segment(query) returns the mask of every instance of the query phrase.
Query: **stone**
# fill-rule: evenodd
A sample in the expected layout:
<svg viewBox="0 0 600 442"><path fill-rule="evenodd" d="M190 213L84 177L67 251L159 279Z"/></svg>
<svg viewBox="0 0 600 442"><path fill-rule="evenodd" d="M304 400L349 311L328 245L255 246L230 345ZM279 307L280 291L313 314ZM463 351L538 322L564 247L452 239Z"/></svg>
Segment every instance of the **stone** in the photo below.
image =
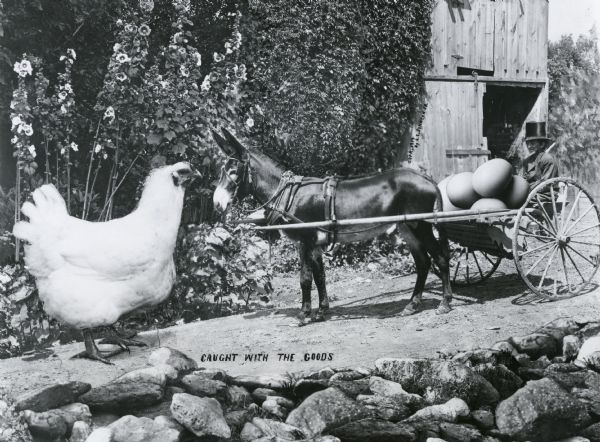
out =
<svg viewBox="0 0 600 442"><path fill-rule="evenodd" d="M170 416L170 407L171 401L162 401L160 403L140 408L128 410L128 414L138 417L146 417L152 419L162 415L166 416Z"/></svg>
<svg viewBox="0 0 600 442"><path fill-rule="evenodd" d="M574 335L568 335L564 337L562 344L562 353L568 362L569 361L575 360L577 356L581 347L582 343L578 336Z"/></svg>
<svg viewBox="0 0 600 442"><path fill-rule="evenodd" d="M75 381L64 383L56 384L29 392L23 394L16 398L15 405L18 410L29 410L37 412L41 412L57 408L61 406L76 402L81 395L91 390L91 384Z"/></svg>
<svg viewBox="0 0 600 442"><path fill-rule="evenodd" d="M92 427L94 428L105 427L109 425L121 417L113 413L105 412L100 412L92 414Z"/></svg>
<svg viewBox="0 0 600 442"><path fill-rule="evenodd" d="M291 412L286 420L287 424L300 428L309 437L315 436L331 428L337 427L349 422L363 418L369 417L371 412L365 407L357 403L336 388L328 388L328 389L314 393L303 401L300 405Z"/></svg>
<svg viewBox="0 0 600 442"><path fill-rule="evenodd" d="M192 374L210 380L216 380L228 383L231 381L231 377L224 370L212 369L206 369L202 367L193 371Z"/></svg>
<svg viewBox="0 0 600 442"><path fill-rule="evenodd" d="M466 365L453 361L439 361L435 360L406 358L402 359L385 358L376 360L377 374L385 379L400 383L407 392L422 395L427 404L438 404L446 402L455 397L465 400L470 406L491 405L497 403L499 399L499 394L493 386L484 378Z"/></svg>
<svg viewBox="0 0 600 442"><path fill-rule="evenodd" d="M595 321L591 322L585 324L576 334L584 341L591 337L596 336L600 334L600 322Z"/></svg>
<svg viewBox="0 0 600 442"><path fill-rule="evenodd" d="M561 441L556 441L559 442L589 442L591 441L587 438L586 438L579 436L574 436L576 437L571 437L564 439L559 440Z"/></svg>
<svg viewBox="0 0 600 442"><path fill-rule="evenodd" d="M520 367L518 371L518 376L525 381L535 380L539 380L545 377L545 370L542 368L534 368Z"/></svg>
<svg viewBox="0 0 600 442"><path fill-rule="evenodd" d="M558 318L543 326L537 330L536 329L536 333L540 333L548 335L553 337L560 345L562 342L565 336L571 335L579 331L580 327L574 320L567 318Z"/></svg>
<svg viewBox="0 0 600 442"><path fill-rule="evenodd" d="M355 380L348 380L338 379L334 380L332 377L329 382L329 387L336 387L347 395L352 398L356 398L359 394L367 394L370 392L369 379L367 378L363 378Z"/></svg>
<svg viewBox="0 0 600 442"><path fill-rule="evenodd" d="M160 385L162 388L166 386L167 378L167 374L169 371L171 378L177 378L177 373L172 366L161 364L160 365L151 367L143 368L131 371L124 374L114 380L113 383L126 382L133 382L154 383Z"/></svg>
<svg viewBox="0 0 600 442"><path fill-rule="evenodd" d="M402 399L398 399L394 396L366 395L358 395L356 400L372 411L374 417L393 422L397 422L407 417L411 414L411 410Z"/></svg>
<svg viewBox="0 0 600 442"><path fill-rule="evenodd" d="M254 414L248 410L234 410L226 413L224 417L227 424L230 428L234 434L239 433L245 424L246 422L250 421Z"/></svg>
<svg viewBox="0 0 600 442"><path fill-rule="evenodd" d="M290 383L290 378L282 375L273 375L269 376L265 375L258 375L254 376L246 375L238 376L231 379L231 384L242 386L250 389L261 388L267 388L277 390L282 390L288 387Z"/></svg>
<svg viewBox="0 0 600 442"><path fill-rule="evenodd" d="M600 442L600 422L598 422L578 432L581 436L588 438L591 442Z"/></svg>
<svg viewBox="0 0 600 442"><path fill-rule="evenodd" d="M490 363L477 365L474 369L477 373L484 377L498 392L502 400L510 396L523 385L523 380L512 371L503 365L501 364L497 365L493 365Z"/></svg>
<svg viewBox="0 0 600 442"><path fill-rule="evenodd" d="M266 399L261 406L264 411L282 420L286 419L289 413L289 410L280 405L274 400L270 399Z"/></svg>
<svg viewBox="0 0 600 442"><path fill-rule="evenodd" d="M444 422L440 424L440 429L441 435L443 439L449 442L480 442L483 436L478 430L465 425Z"/></svg>
<svg viewBox="0 0 600 442"><path fill-rule="evenodd" d="M571 390L571 394L584 404L585 404L588 411L596 420L600 417L600 392L596 390L592 389L584 389L575 387Z"/></svg>
<svg viewBox="0 0 600 442"><path fill-rule="evenodd" d="M131 381L122 381L117 383L111 383L93 388L88 392L79 397L79 401L89 406L92 411L124 411L146 407L161 402L163 395L163 390L161 386L155 383Z"/></svg>
<svg viewBox="0 0 600 442"><path fill-rule="evenodd" d="M295 405L293 401L289 399L285 398L281 396L268 396L265 400L272 401L278 405L287 409L293 409Z"/></svg>
<svg viewBox="0 0 600 442"><path fill-rule="evenodd" d="M483 410L475 410L471 412L470 417L477 427L485 431L490 429L494 427L495 423L494 414L487 410Z"/></svg>
<svg viewBox="0 0 600 442"><path fill-rule="evenodd" d="M600 367L600 336L593 336L584 341L580 348L575 361L575 364L581 367Z"/></svg>
<svg viewBox="0 0 600 442"><path fill-rule="evenodd" d="M330 379L335 373L335 372L332 368L328 367L318 370L316 379Z"/></svg>
<svg viewBox="0 0 600 442"><path fill-rule="evenodd" d="M252 397L256 402L260 404L261 403L265 400L267 396L274 396L278 395L278 392L272 389L266 388L256 388L251 392Z"/></svg>
<svg viewBox="0 0 600 442"><path fill-rule="evenodd" d="M428 406L419 410L404 421L409 422L424 420L427 420L449 422L457 422L460 417L465 417L469 415L470 409L466 402L458 398L452 398L444 404Z"/></svg>
<svg viewBox="0 0 600 442"><path fill-rule="evenodd" d="M252 396L249 392L245 387L237 386L228 386L225 396L227 398L226 402L228 409L244 409L250 404L254 402Z"/></svg>
<svg viewBox="0 0 600 442"><path fill-rule="evenodd" d="M164 398L166 400L171 400L174 394L180 393L184 393L185 391L183 388L175 386L169 386L165 389Z"/></svg>
<svg viewBox="0 0 600 442"><path fill-rule="evenodd" d="M148 359L148 364L155 366L159 366L163 364L170 366L179 374L184 374L193 370L197 369L197 362L178 350L168 347L160 347L151 353Z"/></svg>
<svg viewBox="0 0 600 442"><path fill-rule="evenodd" d="M110 428L106 427L100 427L102 428L97 428L91 433L86 442L114 442L114 439L112 437L112 432Z"/></svg>
<svg viewBox="0 0 600 442"><path fill-rule="evenodd" d="M86 422L82 421L76 421L73 425L70 438L69 437L69 442L85 442L91 434L92 430L90 424Z"/></svg>
<svg viewBox="0 0 600 442"><path fill-rule="evenodd" d="M333 429L330 433L335 436L346 442L414 442L418 440L418 435L414 428L408 425L400 423L394 423L386 421L369 418L355 421Z"/></svg>
<svg viewBox="0 0 600 442"><path fill-rule="evenodd" d="M242 441L250 441L265 437L274 438L280 438L284 440L292 441L305 439L306 435L299 428L274 420L255 417L251 422L246 423L240 435Z"/></svg>
<svg viewBox="0 0 600 442"><path fill-rule="evenodd" d="M179 441L180 435L180 430L164 426L151 419L144 417L137 417L130 415L126 415L109 425L112 435L113 442L175 442Z"/></svg>
<svg viewBox="0 0 600 442"><path fill-rule="evenodd" d="M304 397L309 396L318 391L322 391L329 387L329 379L300 379L295 383L294 388L294 394L298 397Z"/></svg>
<svg viewBox="0 0 600 442"><path fill-rule="evenodd" d="M365 378L366 376L364 372L360 372L353 370L345 371L335 373L334 375L329 378L330 382L337 381L352 381Z"/></svg>
<svg viewBox="0 0 600 442"><path fill-rule="evenodd" d="M262 431L257 427L250 422L246 422L240 433L240 440L243 442L254 442L261 439L264 435Z"/></svg>
<svg viewBox="0 0 600 442"><path fill-rule="evenodd" d="M173 418L169 416L162 415L158 415L160 416L157 416L153 419L156 425L158 425L166 428L170 428L176 430L180 432L184 430L184 427L180 424Z"/></svg>
<svg viewBox="0 0 600 442"><path fill-rule="evenodd" d="M542 356L553 357L558 354L558 348L557 341L552 336L542 333L533 333L528 335L511 338L511 342L518 352L526 354L532 358L536 359Z"/></svg>
<svg viewBox="0 0 600 442"><path fill-rule="evenodd" d="M186 392L201 397L214 397L224 402L228 400L228 385L221 381L206 379L195 374L188 374L181 379L181 383Z"/></svg>
<svg viewBox="0 0 600 442"><path fill-rule="evenodd" d="M555 440L560 438L569 436L588 425L592 421L585 406L572 395L563 389L555 381L546 378L538 381L531 381L510 397L501 402L496 409L496 424L501 433L512 439L539 441Z"/></svg>
<svg viewBox="0 0 600 442"><path fill-rule="evenodd" d="M507 341L499 341L490 347L490 350L495 350L501 352L509 353L515 356L519 353L515 347L511 342Z"/></svg>
<svg viewBox="0 0 600 442"><path fill-rule="evenodd" d="M393 397L396 402L401 402L411 410L414 411L423 407L423 398L419 395L406 392L399 383L387 380L373 375L369 380L369 388L372 393L376 395L388 397Z"/></svg>
<svg viewBox="0 0 600 442"><path fill-rule="evenodd" d="M171 413L174 418L188 430L200 437L205 436L211 436L225 438L231 437L231 431L225 420L221 406L217 400L213 398L199 397L184 393L173 395L171 406Z"/></svg>
<svg viewBox="0 0 600 442"><path fill-rule="evenodd" d="M68 431L68 427L63 415L55 410L50 410L38 413L30 410L26 410L22 413L32 435L38 438L50 440L58 439L66 436Z"/></svg>
<svg viewBox="0 0 600 442"><path fill-rule="evenodd" d="M463 352L458 353L452 357L452 360L461 363L468 365L472 367L481 364L491 363L492 364L497 364L499 359L504 352L498 350L488 349L479 349Z"/></svg>

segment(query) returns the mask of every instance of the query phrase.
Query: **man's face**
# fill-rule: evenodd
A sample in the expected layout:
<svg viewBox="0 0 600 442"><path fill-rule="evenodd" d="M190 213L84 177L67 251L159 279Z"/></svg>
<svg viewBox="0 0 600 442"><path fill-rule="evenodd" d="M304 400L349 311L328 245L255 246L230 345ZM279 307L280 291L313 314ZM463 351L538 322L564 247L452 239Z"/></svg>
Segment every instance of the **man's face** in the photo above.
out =
<svg viewBox="0 0 600 442"><path fill-rule="evenodd" d="M546 147L546 143L545 140L528 140L527 143L528 150L533 153L534 152L538 152L542 151Z"/></svg>

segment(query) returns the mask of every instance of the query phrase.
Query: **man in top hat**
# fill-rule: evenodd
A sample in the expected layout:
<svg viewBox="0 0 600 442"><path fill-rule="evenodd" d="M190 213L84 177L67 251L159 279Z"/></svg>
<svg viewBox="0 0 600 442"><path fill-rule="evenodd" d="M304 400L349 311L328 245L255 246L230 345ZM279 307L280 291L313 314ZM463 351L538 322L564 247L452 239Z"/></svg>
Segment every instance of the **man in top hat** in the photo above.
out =
<svg viewBox="0 0 600 442"><path fill-rule="evenodd" d="M529 156L525 158L523 164L524 172L524 176L530 184L531 190L540 183L545 180L559 176L558 163L557 159L547 150L551 140L547 136L545 122L526 122L526 144L529 152Z"/></svg>

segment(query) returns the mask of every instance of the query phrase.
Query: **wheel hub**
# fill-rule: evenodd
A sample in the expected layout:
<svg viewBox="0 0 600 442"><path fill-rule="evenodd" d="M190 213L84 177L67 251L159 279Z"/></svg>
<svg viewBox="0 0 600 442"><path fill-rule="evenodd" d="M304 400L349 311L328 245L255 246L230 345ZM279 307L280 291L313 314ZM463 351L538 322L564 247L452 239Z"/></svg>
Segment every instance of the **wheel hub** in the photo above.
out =
<svg viewBox="0 0 600 442"><path fill-rule="evenodd" d="M557 242L560 247L565 247L571 240L572 239L568 236L564 235L559 235L561 236L557 237Z"/></svg>

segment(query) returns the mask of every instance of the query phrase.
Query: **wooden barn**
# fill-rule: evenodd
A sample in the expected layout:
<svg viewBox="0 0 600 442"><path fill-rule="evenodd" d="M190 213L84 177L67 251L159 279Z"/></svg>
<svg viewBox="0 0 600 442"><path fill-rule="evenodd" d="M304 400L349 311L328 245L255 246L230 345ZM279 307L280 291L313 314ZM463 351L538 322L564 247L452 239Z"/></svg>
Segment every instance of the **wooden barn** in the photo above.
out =
<svg viewBox="0 0 600 442"><path fill-rule="evenodd" d="M453 173L472 170L489 158L507 158L523 150L524 126L527 121L546 121L548 89L547 63L548 43L548 0L437 0L432 17L432 62L426 77L427 94L420 137L413 153L413 162L427 169L434 178L440 179Z"/></svg>

